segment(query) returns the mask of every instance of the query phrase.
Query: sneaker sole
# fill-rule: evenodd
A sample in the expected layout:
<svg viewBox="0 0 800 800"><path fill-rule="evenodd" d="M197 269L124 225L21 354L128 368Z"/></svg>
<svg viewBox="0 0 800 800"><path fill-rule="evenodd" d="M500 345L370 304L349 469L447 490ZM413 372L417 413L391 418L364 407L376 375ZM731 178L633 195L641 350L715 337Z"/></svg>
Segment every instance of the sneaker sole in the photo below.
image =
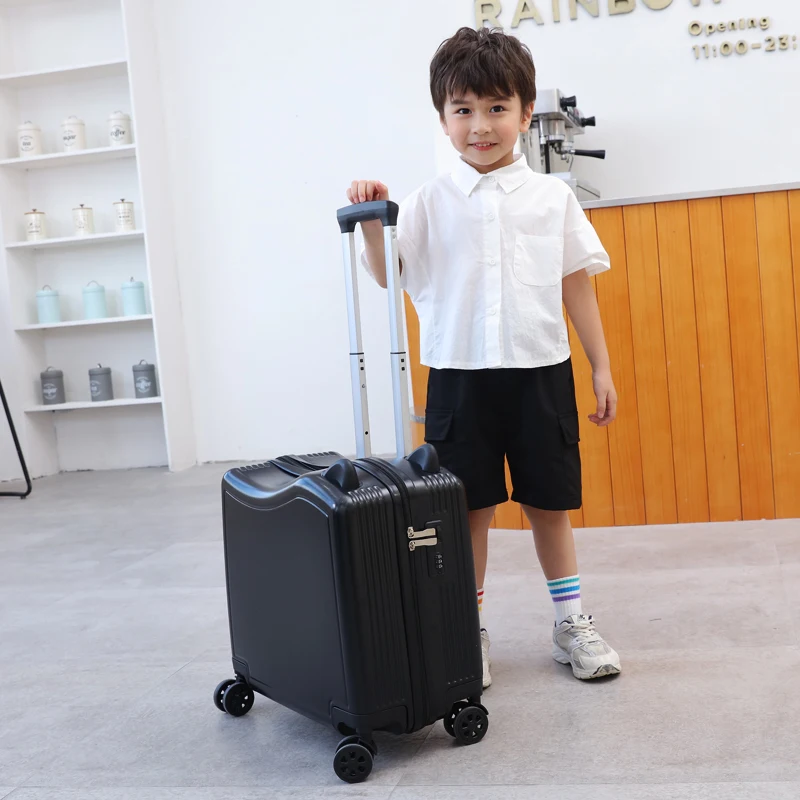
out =
<svg viewBox="0 0 800 800"><path fill-rule="evenodd" d="M573 665L568 657L561 652L553 651L553 657L558 663L571 666L575 677L580 680L589 680L621 673L621 665L612 663L602 665L593 671L581 670Z"/></svg>

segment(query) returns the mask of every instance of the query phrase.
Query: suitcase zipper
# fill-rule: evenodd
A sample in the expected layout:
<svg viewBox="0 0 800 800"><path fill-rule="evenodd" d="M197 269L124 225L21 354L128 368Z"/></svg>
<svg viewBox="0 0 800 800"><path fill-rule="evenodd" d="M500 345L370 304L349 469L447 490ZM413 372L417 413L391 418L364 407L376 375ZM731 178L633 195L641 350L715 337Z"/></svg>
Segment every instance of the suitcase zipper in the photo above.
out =
<svg viewBox="0 0 800 800"><path fill-rule="evenodd" d="M397 477L391 469L378 459L366 458L356 462L377 479L381 478L363 465L367 464L375 468L387 480L397 487L400 494L404 513L404 524L406 525L409 538L409 551L413 552L416 547L436 543L439 539L422 534L428 534L428 530L418 532L414 532L410 495L403 479ZM427 720L429 715L429 707L427 687L428 681L422 645L424 641L419 603L415 597L415 619L420 650L419 662L421 679L422 720ZM415 583L417 583L417 558L411 558L410 563ZM420 537L417 541L413 541L416 536Z"/></svg>
<svg viewBox="0 0 800 800"><path fill-rule="evenodd" d="M404 511L405 523L409 528L413 527L411 505L409 493L404 481L400 479L382 462L379 459L368 458L361 460L375 467L397 487L401 496Z"/></svg>

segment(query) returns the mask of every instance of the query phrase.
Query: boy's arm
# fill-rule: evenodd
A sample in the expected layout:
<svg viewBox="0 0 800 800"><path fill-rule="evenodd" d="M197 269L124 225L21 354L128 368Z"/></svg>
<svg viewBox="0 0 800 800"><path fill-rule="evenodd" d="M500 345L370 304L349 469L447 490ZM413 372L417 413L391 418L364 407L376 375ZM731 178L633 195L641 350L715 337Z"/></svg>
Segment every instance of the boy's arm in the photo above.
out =
<svg viewBox="0 0 800 800"><path fill-rule="evenodd" d="M361 223L365 247L365 253L368 270L380 287L386 289L388 285L386 272L384 228L381 222L377 220L370 221ZM403 261L401 256L399 260L400 274L403 275Z"/></svg>
<svg viewBox="0 0 800 800"><path fill-rule="evenodd" d="M384 232L382 223L378 220L373 220L361 223L365 247L365 254L369 271L378 284L383 288L387 288L387 282L385 256Z"/></svg>
<svg viewBox="0 0 800 800"><path fill-rule="evenodd" d="M606 344L599 309L594 290L585 269L579 269L564 278L562 284L562 295L564 304L592 367L594 389L597 400L597 412L589 416L590 420L599 426L606 426L616 418L617 395L611 374L610 361Z"/></svg>

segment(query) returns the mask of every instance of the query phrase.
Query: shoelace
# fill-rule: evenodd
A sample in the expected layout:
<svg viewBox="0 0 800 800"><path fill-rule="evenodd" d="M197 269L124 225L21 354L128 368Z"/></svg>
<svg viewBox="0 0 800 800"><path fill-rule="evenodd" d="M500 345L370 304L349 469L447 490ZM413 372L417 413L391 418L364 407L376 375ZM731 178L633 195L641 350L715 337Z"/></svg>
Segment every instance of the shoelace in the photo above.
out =
<svg viewBox="0 0 800 800"><path fill-rule="evenodd" d="M574 623L571 628L575 635L575 641L580 645L595 643L600 642L601 638L594 627L594 619L590 616L588 617L580 617L578 622Z"/></svg>

